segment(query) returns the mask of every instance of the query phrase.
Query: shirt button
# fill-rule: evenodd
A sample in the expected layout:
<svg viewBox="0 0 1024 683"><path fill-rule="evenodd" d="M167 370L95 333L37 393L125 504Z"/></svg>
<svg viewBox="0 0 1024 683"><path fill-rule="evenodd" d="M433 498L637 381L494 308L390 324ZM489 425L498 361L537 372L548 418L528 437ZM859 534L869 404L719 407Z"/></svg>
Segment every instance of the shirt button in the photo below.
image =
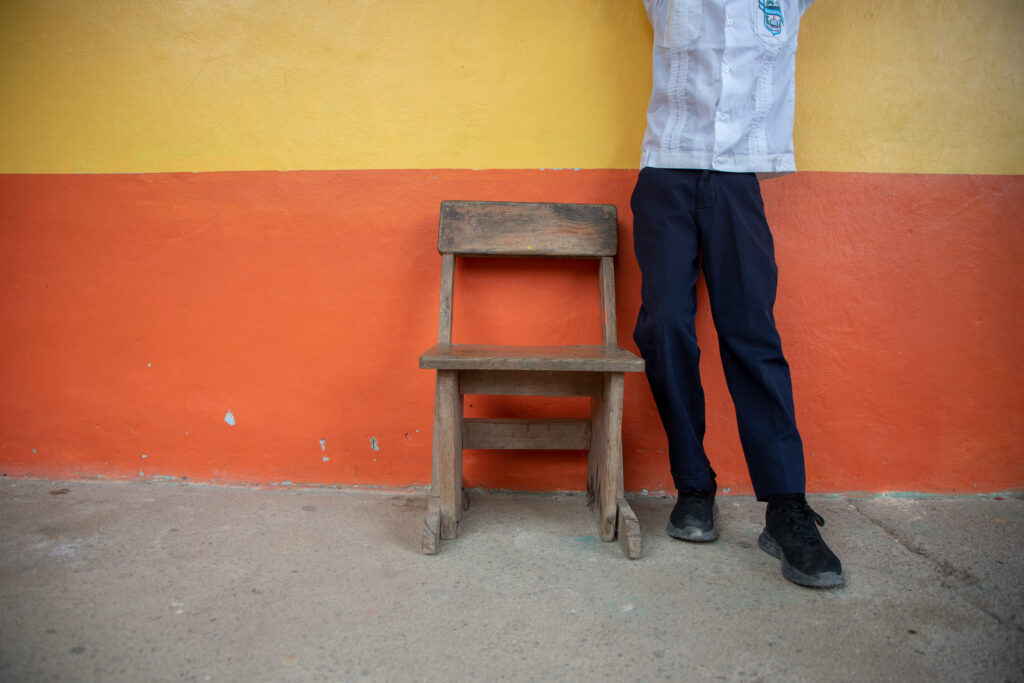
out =
<svg viewBox="0 0 1024 683"><path fill-rule="evenodd" d="M724 73L728 73L730 72L730 68L728 65L724 65L722 69Z"/></svg>
<svg viewBox="0 0 1024 683"><path fill-rule="evenodd" d="M731 17L727 19L727 25L732 26L734 23L734 21Z"/></svg>

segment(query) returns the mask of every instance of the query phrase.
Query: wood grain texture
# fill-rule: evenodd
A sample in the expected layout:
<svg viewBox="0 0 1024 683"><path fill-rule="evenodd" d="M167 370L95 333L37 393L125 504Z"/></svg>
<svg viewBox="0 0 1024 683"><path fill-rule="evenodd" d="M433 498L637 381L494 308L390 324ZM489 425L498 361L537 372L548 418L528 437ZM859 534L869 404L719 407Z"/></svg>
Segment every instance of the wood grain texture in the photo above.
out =
<svg viewBox="0 0 1024 683"><path fill-rule="evenodd" d="M614 525L616 520L614 515L609 520L603 505L605 497L607 470L607 440L601 436L607 431L607 411L605 405L605 398L603 393L591 398L592 439L588 455L587 502L598 529L598 534L602 541L609 541L614 539L615 530Z"/></svg>
<svg viewBox="0 0 1024 683"><path fill-rule="evenodd" d="M450 344L437 344L420 356L420 367L426 369L469 370L512 370L590 372L636 372L644 370L644 363L641 358L621 347L596 345L562 346L517 346Z"/></svg>
<svg viewBox="0 0 1024 683"><path fill-rule="evenodd" d="M591 441L588 457L587 502L598 529L598 534L602 541L609 541L614 539L614 516L611 521L611 531L608 533L609 521L605 516L602 504L605 477L607 441L599 436L605 431L606 419L603 396L599 395L591 398L592 435L596 435Z"/></svg>
<svg viewBox="0 0 1024 683"><path fill-rule="evenodd" d="M424 554L431 555L436 554L440 535L440 518L441 514L438 499L431 497L428 501L428 511L424 522L424 526L421 544L421 550Z"/></svg>
<svg viewBox="0 0 1024 683"><path fill-rule="evenodd" d="M591 417L593 426L588 463L588 503L591 507L602 541L610 541L615 539L617 511L621 473L621 426L624 373L608 373L605 377L603 395L591 398Z"/></svg>
<svg viewBox="0 0 1024 683"><path fill-rule="evenodd" d="M442 260L442 275L440 295L438 332L438 344L450 343L452 339L452 332L453 314L455 257L450 254L444 254Z"/></svg>
<svg viewBox="0 0 1024 683"><path fill-rule="evenodd" d="M600 261L599 275L600 298L602 325L602 344L607 345L617 345L617 321L615 300L614 263L612 257L602 257Z"/></svg>
<svg viewBox="0 0 1024 683"><path fill-rule="evenodd" d="M603 373L540 371L470 370L460 372L459 390L461 394L490 395L565 396L590 396L603 391Z"/></svg>
<svg viewBox="0 0 1024 683"><path fill-rule="evenodd" d="M590 258L615 255L617 248L617 211L613 205L446 201L441 206L438 247L441 254L569 257Z"/></svg>
<svg viewBox="0 0 1024 683"><path fill-rule="evenodd" d="M468 418L463 421L463 449L510 449L585 450L589 448L591 423L590 419L543 419L521 418Z"/></svg>
<svg viewBox="0 0 1024 683"><path fill-rule="evenodd" d="M638 518L625 499L620 495L617 502L618 512L617 534L623 553L630 559L638 559L642 552L642 536Z"/></svg>
<svg viewBox="0 0 1024 683"><path fill-rule="evenodd" d="M459 522L462 510L461 492L462 480L462 446L461 442L462 430L462 397L458 391L458 374L452 371L438 370L435 401L435 442L439 450L435 457L438 463L438 497L440 513L440 535L442 539L456 538L459 533Z"/></svg>

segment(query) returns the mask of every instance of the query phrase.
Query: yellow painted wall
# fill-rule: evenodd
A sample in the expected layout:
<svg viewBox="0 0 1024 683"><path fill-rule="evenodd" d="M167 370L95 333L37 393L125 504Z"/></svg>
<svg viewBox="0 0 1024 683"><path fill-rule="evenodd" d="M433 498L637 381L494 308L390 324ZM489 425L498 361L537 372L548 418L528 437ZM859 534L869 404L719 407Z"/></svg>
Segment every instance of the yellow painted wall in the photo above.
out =
<svg viewBox="0 0 1024 683"><path fill-rule="evenodd" d="M650 32L640 0L355 0L337 3L330 0L6 0L0 3L0 173L195 171L265 169L635 167L649 91ZM799 167L806 170L1024 174L1022 84L1024 3L1014 0L876 0L870 3L819 0L804 18L798 62L797 146Z"/></svg>
<svg viewBox="0 0 1024 683"><path fill-rule="evenodd" d="M818 0L804 17L798 54L798 87L795 138L798 167L807 170L892 172L1024 174L1024 3L1019 0L874 0L870 1Z"/></svg>

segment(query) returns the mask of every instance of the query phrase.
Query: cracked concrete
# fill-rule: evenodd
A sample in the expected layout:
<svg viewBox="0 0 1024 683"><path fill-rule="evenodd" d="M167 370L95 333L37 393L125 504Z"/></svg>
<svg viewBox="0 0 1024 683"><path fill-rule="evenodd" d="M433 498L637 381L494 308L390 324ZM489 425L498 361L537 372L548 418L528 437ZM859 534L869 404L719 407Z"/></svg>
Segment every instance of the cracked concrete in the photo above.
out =
<svg viewBox="0 0 1024 683"><path fill-rule="evenodd" d="M1019 547L1024 538L1024 506L1018 497L1000 496L981 498L919 498L915 499L884 497L855 501L854 507L912 553L922 556L934 564L944 586L957 592L1008 627L1024 634L1024 621L1019 611L1024 604L1024 549ZM943 529L943 534L936 534L935 529Z"/></svg>
<svg viewBox="0 0 1024 683"><path fill-rule="evenodd" d="M671 540L662 531L673 501L659 498L631 499L645 534L643 558L628 562L616 545L597 541L583 496L475 493L460 540L444 542L435 558L417 553L426 500L418 495L319 490L224 488L176 483L4 480L0 489L0 679L72 681L205 680L568 680L601 679L768 681L1017 681L1024 670L1024 633L1020 614L1024 601L1024 500L1016 496L963 498L817 497L811 503L828 521L822 533L843 560L849 585L830 592L801 588L782 579L778 561L756 548L764 507L747 497L720 497L719 542L697 545Z"/></svg>

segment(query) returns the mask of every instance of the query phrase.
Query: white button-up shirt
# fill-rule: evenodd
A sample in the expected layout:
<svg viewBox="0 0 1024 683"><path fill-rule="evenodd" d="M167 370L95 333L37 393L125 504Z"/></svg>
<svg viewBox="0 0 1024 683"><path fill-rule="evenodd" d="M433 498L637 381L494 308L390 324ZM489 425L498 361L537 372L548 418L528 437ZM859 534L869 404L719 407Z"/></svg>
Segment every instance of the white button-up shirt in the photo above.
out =
<svg viewBox="0 0 1024 683"><path fill-rule="evenodd" d="M800 17L814 0L643 0L654 31L652 87L640 165L665 168L704 169L777 175L795 171L792 135L795 95L795 58Z"/></svg>

